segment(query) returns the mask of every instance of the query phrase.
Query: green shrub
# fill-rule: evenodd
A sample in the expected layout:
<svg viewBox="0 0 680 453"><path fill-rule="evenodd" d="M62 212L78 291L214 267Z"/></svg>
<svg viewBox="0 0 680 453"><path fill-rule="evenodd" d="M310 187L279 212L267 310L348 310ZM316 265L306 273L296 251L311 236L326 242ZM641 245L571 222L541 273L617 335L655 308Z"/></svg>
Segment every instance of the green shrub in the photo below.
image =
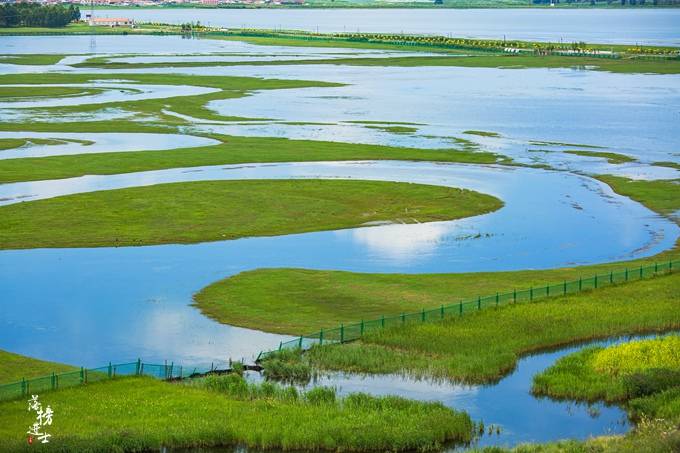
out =
<svg viewBox="0 0 680 453"><path fill-rule="evenodd" d="M305 400L309 403L314 405L329 404L335 403L336 399L336 392L335 388L327 387L315 387L305 393Z"/></svg>

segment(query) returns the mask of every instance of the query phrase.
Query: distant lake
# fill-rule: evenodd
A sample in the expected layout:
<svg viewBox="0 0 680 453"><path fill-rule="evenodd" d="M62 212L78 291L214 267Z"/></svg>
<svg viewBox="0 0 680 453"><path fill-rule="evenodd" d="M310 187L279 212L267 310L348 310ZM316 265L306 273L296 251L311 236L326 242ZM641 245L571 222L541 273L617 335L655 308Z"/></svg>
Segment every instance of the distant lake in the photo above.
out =
<svg viewBox="0 0 680 453"><path fill-rule="evenodd" d="M168 23L180 23L194 21L213 26L274 29L278 28L325 32L373 32L451 35L461 37L532 40L541 41L580 41L604 43L636 43L650 45L680 46L680 9L418 9L172 9L115 9L111 10L97 10L94 14L103 17L125 16L140 21L152 21Z"/></svg>

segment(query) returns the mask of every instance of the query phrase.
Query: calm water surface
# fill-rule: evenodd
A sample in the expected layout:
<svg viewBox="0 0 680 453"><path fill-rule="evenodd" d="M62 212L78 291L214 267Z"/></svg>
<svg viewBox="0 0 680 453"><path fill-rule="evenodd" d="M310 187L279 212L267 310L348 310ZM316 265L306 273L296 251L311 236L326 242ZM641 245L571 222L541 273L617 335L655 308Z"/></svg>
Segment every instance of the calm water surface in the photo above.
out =
<svg viewBox="0 0 680 453"><path fill-rule="evenodd" d="M142 72L223 75L314 80L345 83L342 87L259 91L248 97L212 102L209 107L224 115L276 119L244 124L227 123L196 126L186 131L214 131L233 135L268 136L427 148L461 147L458 139L468 139L482 149L507 155L522 163L547 164L559 169L597 174L615 174L639 179L678 178L678 170L647 165L659 161L680 162L680 142L676 125L680 118L680 75L619 74L575 69L515 69L443 67L415 68L320 65L299 66L291 65L187 68L163 68L113 71L124 79L125 74ZM164 53L172 47L172 54L123 58L132 61L169 61L202 58L174 55L186 52L219 52L224 59L270 58L295 55L324 58L330 55L343 55L348 49L315 49L255 46L243 43L147 36L97 37L104 51L112 55L117 52ZM87 36L1 38L13 49L25 51L35 45L37 51L81 52L90 44ZM570 155L562 151L584 148L576 145L598 146L607 151L628 155L641 161L611 166L602 158ZM356 122L411 122L413 131L398 134ZM79 62L83 57L68 57L58 65L40 68L3 65L14 70L31 71L43 70L74 71L67 63ZM162 95L183 95L185 87L167 87L160 95L152 91L135 95L144 98ZM22 118L32 110L4 108L0 113L0 118L8 121L13 114ZM94 121L117 116L123 113L102 109L91 114ZM469 129L499 133L501 137L483 137L465 134ZM92 96L52 102L92 103ZM125 99L131 95L115 90L105 95ZM74 114L59 120L83 120L82 115ZM35 116L45 119L47 115L36 109ZM76 72L102 72L92 69L80 69ZM128 90L138 88L132 84L123 84ZM382 55L372 50L371 56Z"/></svg>
<svg viewBox="0 0 680 453"><path fill-rule="evenodd" d="M252 238L199 244L117 248L20 250L0 252L0 288L4 305L0 317L0 344L7 350L50 360L93 366L113 360L173 358L177 363L204 365L231 357L251 358L261 350L273 347L286 337L217 324L189 305L193 293L210 283L245 270L267 267L294 267L371 272L402 272L409 273L487 271L544 268L603 262L652 255L673 245L680 232L677 225L630 200L613 193L608 186L582 176L536 169L398 162L348 162L214 166L0 185L0 197L4 204L67 194L178 181L303 178L350 178L422 183L466 188L498 196L506 205L494 213L454 221L407 225L390 225L272 237ZM453 293L445 303L459 300ZM28 317L26 303L32 307ZM95 335L96 341L84 341Z"/></svg>
<svg viewBox="0 0 680 453"><path fill-rule="evenodd" d="M575 174L535 169L384 161L368 162L225 165L0 185L0 205L93 191L185 181L253 179L346 178L422 183L472 189L502 198L506 206L493 213L455 221L408 225L388 225L292 235L197 244L115 248L51 249L0 251L0 348L35 357L86 366L141 358L150 362L168 359L188 365L207 365L241 357L250 358L290 337L217 324L189 305L192 295L207 284L242 271L265 267L295 267L371 272L452 272L541 269L649 256L671 247L680 234L679 226L620 195L595 180ZM524 162L548 162L560 168L646 177L674 177L676 171L645 165L658 160L679 161L677 123L680 104L678 76L622 75L576 70L517 70L462 68L388 68L382 67L299 66L163 69L144 72L252 76L336 81L348 84L344 87L254 92L250 97L213 102L210 107L221 114L278 119L257 124L193 124L186 132L209 130L239 135L274 136L427 147L461 146L461 136L483 149L501 152ZM319 382L341 386L341 392L393 393L420 399L436 399L504 429L500 437L482 438L483 446L623 432L629 427L622 412L615 408L582 406L534 399L528 393L531 376L573 349L523 358L516 372L495 386L481 387L408 380L397 376L362 377L332 374ZM151 37L68 37L0 37L4 52L121 53L173 54L148 56L146 61L195 59L175 53L219 52L225 60L341 55L348 49L263 48L242 43ZM571 25L552 23L553 27L582 36L582 26L597 16L604 31L626 27L616 40L639 34L645 39L677 42L677 29L663 24L677 24L676 9L658 17L663 10L560 11L559 19L546 10L513 10L508 33L522 25L522 17L532 17L533 28L523 30L535 39L556 39L554 34L542 35L543 20L571 20ZM209 140L189 135L159 137L155 134L76 134L79 139L92 140L94 145L43 145L0 152L0 157L27 157L27 151L45 155L205 145ZM124 82L124 70L121 79L100 95L56 100L77 104L109 99L129 100L194 94L191 87L133 86ZM610 166L601 159L577 157L561 152L587 144L635 156L644 163ZM433 33L447 33L443 27L457 27L453 34L466 33L454 22L478 11L443 10L431 24ZM50 67L0 65L0 72L67 71L84 57L74 56ZM394 134L351 121L414 122L415 132ZM495 32L493 19L502 11L490 11L485 22L466 20L475 33ZM23 105L1 105L3 119L47 104L37 101ZM435 11L387 11L379 13L413 15L404 32ZM72 138L74 134L2 133L8 136ZM498 132L501 137L480 137L464 133L470 129ZM303 13L317 19L327 12L281 10L282 16ZM322 122L327 124L287 124L283 121ZM328 27L338 26L341 16L334 16ZM109 114L103 110L92 114L98 120ZM262 11L262 20L279 11ZM178 13L174 11L141 11L135 13ZM620 18L610 25L602 17ZM643 24L655 21L655 32ZM376 14L363 10L340 13Z"/></svg>
<svg viewBox="0 0 680 453"><path fill-rule="evenodd" d="M575 10L521 9L332 9L295 10L289 9L268 10L264 9L189 10L173 9L163 10L118 9L114 10L100 10L95 13L101 17L130 17L140 21L150 21L180 24L189 21L199 21L205 25L236 28L292 29L325 32L371 32L448 35L474 38L513 39L545 41L581 41L603 43L631 43L680 46L680 11L676 9L586 9Z"/></svg>

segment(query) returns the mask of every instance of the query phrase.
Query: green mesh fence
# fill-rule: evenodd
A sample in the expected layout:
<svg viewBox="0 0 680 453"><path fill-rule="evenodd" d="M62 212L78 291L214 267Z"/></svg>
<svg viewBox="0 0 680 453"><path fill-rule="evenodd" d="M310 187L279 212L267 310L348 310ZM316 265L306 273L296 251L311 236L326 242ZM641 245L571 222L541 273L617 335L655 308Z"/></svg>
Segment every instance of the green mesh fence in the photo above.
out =
<svg viewBox="0 0 680 453"><path fill-rule="evenodd" d="M32 378L6 384L0 384L0 401L20 398L40 393L111 379L122 376L148 376L163 380L180 379L207 372L214 371L213 367L209 368L186 367L170 364L158 364L146 363L139 360L135 362L108 365L96 368L86 368L82 367L78 370L53 374L46 376Z"/></svg>
<svg viewBox="0 0 680 453"><path fill-rule="evenodd" d="M536 286L526 289L494 294L461 301L455 304L443 305L437 308L387 317L344 325L330 329L326 329L285 342L280 343L278 350L260 352L257 358L258 361L275 352L284 349L308 349L314 345L341 343L357 340L367 333L380 329L396 327L408 324L437 321L456 316L462 316L467 313L508 304L528 302L549 297L561 296L651 277L672 272L680 267L680 260L670 260L665 262L594 275L560 283L550 283L543 286Z"/></svg>

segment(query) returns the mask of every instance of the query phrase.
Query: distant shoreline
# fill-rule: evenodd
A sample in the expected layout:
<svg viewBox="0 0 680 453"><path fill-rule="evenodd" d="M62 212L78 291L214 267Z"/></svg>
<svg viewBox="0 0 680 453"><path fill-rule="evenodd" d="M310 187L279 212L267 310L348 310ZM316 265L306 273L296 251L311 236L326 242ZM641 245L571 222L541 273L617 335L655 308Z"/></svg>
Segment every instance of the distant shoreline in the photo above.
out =
<svg viewBox="0 0 680 453"><path fill-rule="evenodd" d="M609 10L652 10L675 9L680 8L680 3L675 5L655 5L651 4L637 5L604 4L600 5L582 4L558 4L554 6L529 4L524 5L520 4L478 5L480 6L466 5L457 6L448 4L436 5L432 2L422 3L371 4L359 4L355 6L346 4L335 6L330 4L280 5L262 5L240 4L209 5L187 4L183 5L151 6L119 6L115 5L99 6L94 6L94 10L182 10L197 9L202 10L237 9L241 10L246 9L258 10L277 9L304 10L342 10L373 9L377 10L386 9L392 10L399 9L436 9L459 10L484 10L518 9L527 10L531 9L540 10L590 10L594 9ZM80 5L83 12L90 9L87 5Z"/></svg>

